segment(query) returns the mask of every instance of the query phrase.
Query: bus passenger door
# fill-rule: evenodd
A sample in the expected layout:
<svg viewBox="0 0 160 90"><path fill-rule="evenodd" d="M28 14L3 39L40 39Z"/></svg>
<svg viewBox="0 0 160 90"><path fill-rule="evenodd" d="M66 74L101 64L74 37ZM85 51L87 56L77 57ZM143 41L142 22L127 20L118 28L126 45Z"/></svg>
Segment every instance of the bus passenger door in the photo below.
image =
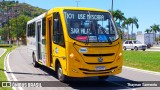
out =
<svg viewBox="0 0 160 90"><path fill-rule="evenodd" d="M51 34L52 30L51 32L52 28L52 17L50 16L48 17L47 18L47 24L46 37L46 44L47 58L47 65L48 67L52 67L53 66L52 63L52 45L51 38Z"/></svg>
<svg viewBox="0 0 160 90"><path fill-rule="evenodd" d="M41 48L41 43L42 45L41 40L41 21L37 22L37 30L36 28L37 32L36 30L37 34L37 54L38 60L42 61L42 56L41 51L42 53Z"/></svg>
<svg viewBox="0 0 160 90"><path fill-rule="evenodd" d="M52 49L53 57L53 62L55 62L55 60L58 60L63 70L62 70L65 75L66 73L66 69L67 65L66 54L65 42L63 30L62 19L61 21L60 14L58 12L54 12L56 13L53 13L53 30L52 34L53 32L52 43L52 47L53 51Z"/></svg>

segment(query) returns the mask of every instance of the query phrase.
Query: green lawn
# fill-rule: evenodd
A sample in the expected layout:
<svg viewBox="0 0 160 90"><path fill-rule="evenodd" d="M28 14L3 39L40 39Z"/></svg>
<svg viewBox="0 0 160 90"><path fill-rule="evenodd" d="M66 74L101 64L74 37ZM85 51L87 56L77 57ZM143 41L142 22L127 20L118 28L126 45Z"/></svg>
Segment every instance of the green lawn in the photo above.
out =
<svg viewBox="0 0 160 90"><path fill-rule="evenodd" d="M160 52L156 52L140 51L123 51L123 65L136 68L147 70L153 71L160 72Z"/></svg>
<svg viewBox="0 0 160 90"><path fill-rule="evenodd" d="M8 81L7 80L7 79L4 72L4 61L6 54L16 48L15 47L16 46L11 47L2 47L8 50L0 57L0 81ZM11 86L10 88L4 88L0 87L0 90L12 90ZM1 84L1 82L0 83ZM1 86L1 85L0 85L0 86Z"/></svg>

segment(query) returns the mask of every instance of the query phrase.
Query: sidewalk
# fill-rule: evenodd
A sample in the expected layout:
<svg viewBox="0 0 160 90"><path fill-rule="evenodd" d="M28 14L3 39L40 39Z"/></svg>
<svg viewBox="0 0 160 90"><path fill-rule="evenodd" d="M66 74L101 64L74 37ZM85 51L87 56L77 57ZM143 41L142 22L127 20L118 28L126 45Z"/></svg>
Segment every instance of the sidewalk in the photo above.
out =
<svg viewBox="0 0 160 90"><path fill-rule="evenodd" d="M153 47L155 46L151 47L151 49L160 49L160 47Z"/></svg>
<svg viewBox="0 0 160 90"><path fill-rule="evenodd" d="M148 49L145 50L148 51L160 51L160 44L158 45L152 45L154 46Z"/></svg>

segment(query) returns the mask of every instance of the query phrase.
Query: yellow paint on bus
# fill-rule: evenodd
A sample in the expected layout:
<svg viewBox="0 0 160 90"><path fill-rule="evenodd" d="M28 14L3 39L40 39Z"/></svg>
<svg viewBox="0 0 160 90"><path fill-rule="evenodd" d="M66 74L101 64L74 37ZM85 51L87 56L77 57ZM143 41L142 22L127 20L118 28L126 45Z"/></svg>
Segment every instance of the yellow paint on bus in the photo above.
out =
<svg viewBox="0 0 160 90"><path fill-rule="evenodd" d="M44 39L46 43L45 44L46 55L45 62L47 62L46 66L51 68L57 72L58 77L60 81L64 81L66 77L66 76L71 77L87 77L98 76L101 78L107 78L108 76L117 74L121 73L122 69L122 41L119 33L112 16L108 11L92 8L70 7L58 7L56 8L51 9L44 15L45 21L45 26L46 24Z"/></svg>

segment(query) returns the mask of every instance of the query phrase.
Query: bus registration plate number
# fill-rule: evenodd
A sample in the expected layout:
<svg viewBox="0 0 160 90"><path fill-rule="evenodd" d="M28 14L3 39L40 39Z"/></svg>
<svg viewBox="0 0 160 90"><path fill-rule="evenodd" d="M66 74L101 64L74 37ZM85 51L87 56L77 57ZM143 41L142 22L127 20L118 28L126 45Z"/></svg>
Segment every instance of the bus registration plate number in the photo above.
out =
<svg viewBox="0 0 160 90"><path fill-rule="evenodd" d="M105 70L107 68L104 66L96 66L95 70Z"/></svg>

